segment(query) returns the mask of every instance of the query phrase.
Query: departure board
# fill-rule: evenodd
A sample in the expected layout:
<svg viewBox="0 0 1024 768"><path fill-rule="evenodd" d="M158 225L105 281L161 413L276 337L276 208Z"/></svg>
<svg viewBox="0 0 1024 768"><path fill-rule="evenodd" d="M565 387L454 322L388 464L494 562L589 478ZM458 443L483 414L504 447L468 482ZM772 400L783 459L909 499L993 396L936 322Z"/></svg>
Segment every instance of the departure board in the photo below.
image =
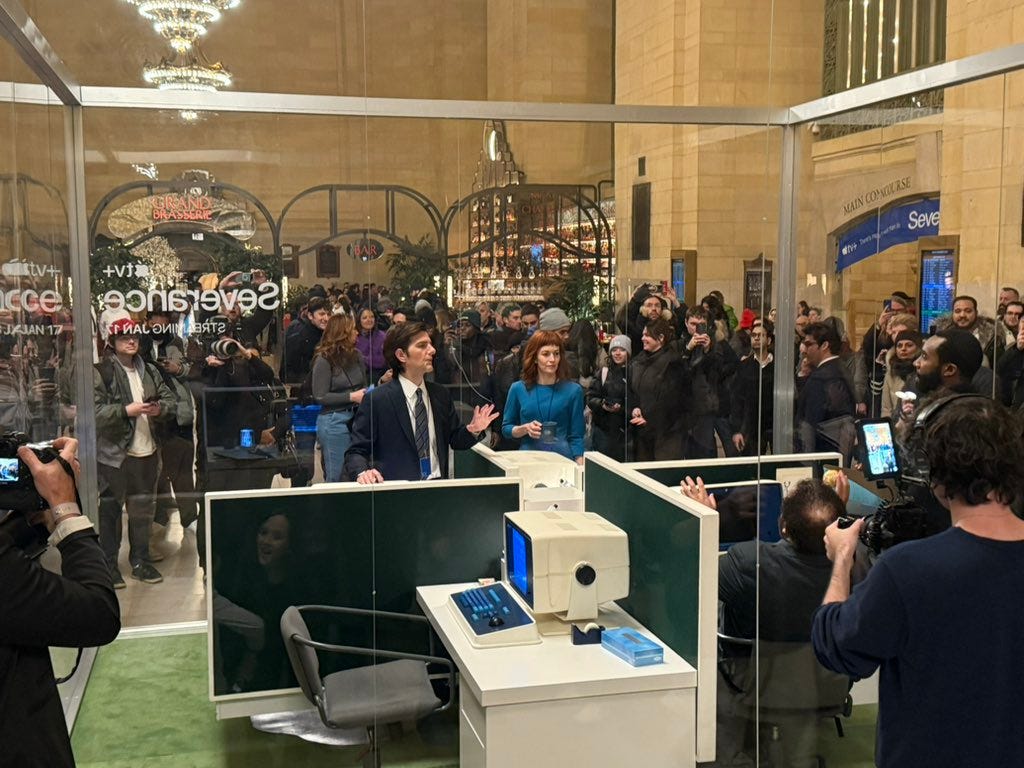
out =
<svg viewBox="0 0 1024 768"><path fill-rule="evenodd" d="M955 295L956 277L955 251L951 249L938 249L922 252L920 274L920 331L926 335L937 322L938 318L951 312Z"/></svg>

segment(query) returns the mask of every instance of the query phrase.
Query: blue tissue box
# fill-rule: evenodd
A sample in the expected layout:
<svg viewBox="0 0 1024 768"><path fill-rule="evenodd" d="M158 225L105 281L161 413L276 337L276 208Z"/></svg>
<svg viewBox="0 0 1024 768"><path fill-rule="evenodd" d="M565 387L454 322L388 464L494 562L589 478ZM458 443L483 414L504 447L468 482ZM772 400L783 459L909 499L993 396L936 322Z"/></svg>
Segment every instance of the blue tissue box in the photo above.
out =
<svg viewBox="0 0 1024 768"><path fill-rule="evenodd" d="M602 634L601 644L605 649L634 666L644 666L664 663L664 652L662 647L641 634L636 630L629 628L606 629Z"/></svg>

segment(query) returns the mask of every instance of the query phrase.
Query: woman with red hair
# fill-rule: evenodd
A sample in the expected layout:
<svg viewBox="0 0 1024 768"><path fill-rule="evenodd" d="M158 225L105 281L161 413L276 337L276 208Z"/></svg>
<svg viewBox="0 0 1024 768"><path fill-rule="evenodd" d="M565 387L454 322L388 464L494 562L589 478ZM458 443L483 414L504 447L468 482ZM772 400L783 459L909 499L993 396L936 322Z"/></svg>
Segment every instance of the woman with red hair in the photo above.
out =
<svg viewBox="0 0 1024 768"><path fill-rule="evenodd" d="M579 384L571 380L561 337L556 332L536 331L530 339L524 351L522 378L510 387L503 416L502 435L507 438L521 439L520 450L546 450L559 453L582 464L584 448L584 412L583 391Z"/></svg>

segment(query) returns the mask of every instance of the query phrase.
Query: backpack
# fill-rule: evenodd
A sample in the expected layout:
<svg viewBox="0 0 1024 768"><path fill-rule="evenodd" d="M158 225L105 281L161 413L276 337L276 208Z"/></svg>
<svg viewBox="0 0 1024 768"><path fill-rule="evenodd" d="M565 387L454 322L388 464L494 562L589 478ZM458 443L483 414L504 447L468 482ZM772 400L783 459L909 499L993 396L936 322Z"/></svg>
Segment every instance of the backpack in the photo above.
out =
<svg viewBox="0 0 1024 768"><path fill-rule="evenodd" d="M112 358L106 357L94 366L99 372L107 392L113 394L114 372ZM147 361L144 360L144 368L153 379L154 384L162 380L163 372ZM170 386L172 393L174 392L174 388Z"/></svg>

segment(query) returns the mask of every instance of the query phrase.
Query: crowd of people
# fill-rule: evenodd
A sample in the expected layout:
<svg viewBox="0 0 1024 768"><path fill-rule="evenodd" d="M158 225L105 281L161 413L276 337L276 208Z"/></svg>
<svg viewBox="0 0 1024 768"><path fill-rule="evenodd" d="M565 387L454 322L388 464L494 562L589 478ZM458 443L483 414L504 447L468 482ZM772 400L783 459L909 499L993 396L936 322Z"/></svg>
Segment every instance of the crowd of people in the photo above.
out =
<svg viewBox="0 0 1024 768"><path fill-rule="evenodd" d="M596 450L620 460L676 460L772 452L776 329L782 321L774 311L734 310L717 290L688 307L665 285L642 284L621 304L611 324L571 319L557 301L492 304L482 301L451 308L434 292L423 291L397 304L386 285L313 286L284 324L282 348L274 348L274 312L258 307L243 313L230 295L244 284L257 287L268 278L258 270L244 279L236 272L215 280L225 304L217 310L171 313L158 306L144 316L110 308L100 316L101 353L94 372L101 506L101 536L116 587L125 583L117 565L122 513L127 513L131 577L158 584L160 549L147 546L150 531L176 507L186 527L200 517L202 493L212 489L268 487L276 473L301 486L321 477L326 481L427 478L447 475L447 451L436 437L452 437L487 408L488 424L472 440L488 439L494 449L552 450L580 463L585 450ZM900 291L881 302L879 316L855 350L841 319L801 302L793 322L796 346L795 445L797 451L837 450L852 459L855 417L885 417L904 430L921 404L940 392L982 392L1016 407L1024 398L1024 308L1015 289L1005 288L995 320L981 316L974 297L956 296L951 312L923 337L913 301ZM391 447L375 443L372 461L365 441L398 440L365 419L373 405L388 402L373 391L407 377L410 363L435 389L419 388L427 405L429 450L445 456L428 467L431 454L406 461L398 474L375 465ZM417 452L417 403L407 398L409 417L403 437ZM418 337L393 338L403 326L415 326Z"/></svg>
<svg viewBox="0 0 1024 768"><path fill-rule="evenodd" d="M221 306L174 313L158 306L139 314L111 305L98 315L93 378L99 499L98 546L78 535L77 511L63 485L51 531L64 522L69 542L90 547L116 589L126 585L118 563L125 515L129 577L146 584L160 584L162 551L151 542L176 509L185 528L202 526L203 494L210 490L269 487L275 474L301 486L321 477L326 481L427 480L449 476L449 449L464 450L485 439L498 450L548 450L580 462L588 449L622 460L672 460L773 452L777 327L791 321L795 342L794 432L797 451L835 450L854 457L854 419L865 416L890 420L901 439L910 439L920 413L958 393L976 398L946 408L926 457L943 484L935 495L925 486L916 500L932 514L926 533L939 534L953 526L969 533L930 538L939 558L990 570L1016 563L1020 523L1010 506L1020 502L1019 429L1011 416L1024 403L1024 306L1016 289L1002 288L995 318L981 316L976 298L961 294L924 335L913 299L899 291L880 301L879 317L854 347L841 319L802 302L794 317L731 307L717 290L690 307L664 286L642 284L621 304L611 324L572 319L557 301L450 306L429 290L396 304L386 287L373 285L314 286L284 321L282 346L275 346L275 311L259 306L242 312L234 292L269 280L259 271L215 276ZM861 677L882 664L884 696L907 698L940 722L952 715L933 704L949 698L921 678L910 694L891 683L911 652L893 632L877 632L897 617L909 629L936 623L904 604L890 586L929 572L934 558L926 548L909 548L877 573L858 570L857 523L844 533L837 525L850 487L842 475L834 492L813 480L799 486L783 502L779 543L738 543L720 562L720 593L728 632L772 642L813 643L820 661L844 676ZM0 387L7 381L12 391L0 399L0 425L34 434L74 431L76 417L70 324L61 322L61 334L0 343ZM261 521L252 558L271 587L285 579L290 530L285 515ZM988 642L970 627L990 626L994 620L979 608L951 643L932 642L928 653L955 661L960 638ZM971 602L971 590L939 573L928 593L936 611L955 593L958 606ZM928 733L929 722L905 722L888 710L880 751L899 755L892 731ZM722 711L719 726L719 763L746 746ZM984 740L999 755L1018 748L1015 739L993 734ZM682 493L713 506L701 482L686 480ZM252 677L242 649L233 685ZM934 728L915 750L943 740ZM1005 544L988 565L988 540ZM204 537L197 537L200 563L205 568ZM244 589L228 596L244 607Z"/></svg>

